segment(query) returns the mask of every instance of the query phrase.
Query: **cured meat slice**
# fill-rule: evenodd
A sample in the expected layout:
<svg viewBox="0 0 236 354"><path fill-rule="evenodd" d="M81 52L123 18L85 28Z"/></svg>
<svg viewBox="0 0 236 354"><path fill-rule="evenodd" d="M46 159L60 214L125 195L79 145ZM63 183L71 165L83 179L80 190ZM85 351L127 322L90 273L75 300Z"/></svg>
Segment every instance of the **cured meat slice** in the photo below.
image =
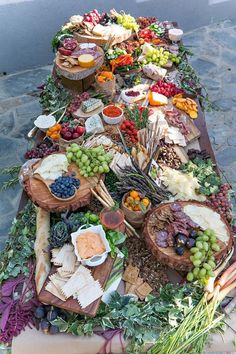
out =
<svg viewBox="0 0 236 354"><path fill-rule="evenodd" d="M170 209L174 212L178 212L182 211L182 206L178 203L173 203L172 205L171 203Z"/></svg>
<svg viewBox="0 0 236 354"><path fill-rule="evenodd" d="M156 243L159 247L163 247L164 248L168 247L168 244L167 239L168 235L167 231L163 230L161 230L156 233Z"/></svg>

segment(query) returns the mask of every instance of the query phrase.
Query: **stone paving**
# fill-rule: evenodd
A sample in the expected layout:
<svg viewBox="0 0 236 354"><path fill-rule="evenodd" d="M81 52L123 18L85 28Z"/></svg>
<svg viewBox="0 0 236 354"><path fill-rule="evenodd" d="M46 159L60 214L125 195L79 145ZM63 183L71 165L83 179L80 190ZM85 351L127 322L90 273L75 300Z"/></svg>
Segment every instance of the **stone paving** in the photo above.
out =
<svg viewBox="0 0 236 354"><path fill-rule="evenodd" d="M190 48L195 56L189 60L198 72L211 98L218 106L220 110L216 112L206 113L206 118L209 134L220 168L236 190L236 180L235 176L236 162L236 121L234 117L236 113L236 23L225 21L218 24L214 24L186 33L184 37L184 44ZM47 66L18 73L0 78L0 121L1 125L0 136L0 167L6 167L12 165L20 164L24 161L23 156L28 143L26 139L27 133L33 125L33 121L41 111L38 99L31 94L45 79L52 67ZM16 213L21 192L20 186L16 188L1 193L0 212L0 247L1 249L7 236L7 232ZM4 176L0 176L0 183L4 181Z"/></svg>

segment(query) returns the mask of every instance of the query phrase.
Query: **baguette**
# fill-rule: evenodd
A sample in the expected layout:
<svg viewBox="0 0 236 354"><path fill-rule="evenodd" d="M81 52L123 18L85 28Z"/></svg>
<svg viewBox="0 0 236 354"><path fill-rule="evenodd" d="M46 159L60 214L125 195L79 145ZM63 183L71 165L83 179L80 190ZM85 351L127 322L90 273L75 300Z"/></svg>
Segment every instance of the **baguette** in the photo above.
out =
<svg viewBox="0 0 236 354"><path fill-rule="evenodd" d="M50 271L50 259L49 242L48 240L50 232L50 213L41 208L37 208L36 231L36 238L34 246L35 254L36 258L36 262L35 279L37 294L39 294L45 282Z"/></svg>

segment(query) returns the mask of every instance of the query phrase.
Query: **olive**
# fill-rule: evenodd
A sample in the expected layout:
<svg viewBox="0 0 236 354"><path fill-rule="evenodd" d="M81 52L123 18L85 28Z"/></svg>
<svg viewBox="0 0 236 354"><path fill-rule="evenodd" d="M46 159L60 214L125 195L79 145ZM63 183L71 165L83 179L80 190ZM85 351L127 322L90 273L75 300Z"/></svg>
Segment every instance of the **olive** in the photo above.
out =
<svg viewBox="0 0 236 354"><path fill-rule="evenodd" d="M177 246L176 248L175 246L175 251L177 255L182 256L183 255L185 251L185 247L181 246Z"/></svg>
<svg viewBox="0 0 236 354"><path fill-rule="evenodd" d="M182 246L185 245L188 239L184 234L180 233L179 232L176 236L176 243L178 246Z"/></svg>
<svg viewBox="0 0 236 354"><path fill-rule="evenodd" d="M196 230L192 229L189 234L190 239L191 238L195 238L193 239L197 238L198 234Z"/></svg>
<svg viewBox="0 0 236 354"><path fill-rule="evenodd" d="M189 238L186 243L186 248L190 249L195 246L196 241L194 240L196 239L190 238Z"/></svg>
<svg viewBox="0 0 236 354"><path fill-rule="evenodd" d="M46 314L45 312L45 308L43 306L39 306L35 309L34 314L34 316L38 319L42 319L44 318Z"/></svg>

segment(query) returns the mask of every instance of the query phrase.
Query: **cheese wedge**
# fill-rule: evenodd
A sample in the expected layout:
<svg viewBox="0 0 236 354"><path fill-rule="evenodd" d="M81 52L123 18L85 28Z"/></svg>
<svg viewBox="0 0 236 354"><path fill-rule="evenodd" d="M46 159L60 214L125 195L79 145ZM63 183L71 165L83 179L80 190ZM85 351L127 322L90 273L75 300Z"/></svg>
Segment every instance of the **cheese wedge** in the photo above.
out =
<svg viewBox="0 0 236 354"><path fill-rule="evenodd" d="M168 100L167 97L161 94L154 92L149 91L148 95L149 103L152 106L159 106L166 105L168 104Z"/></svg>
<svg viewBox="0 0 236 354"><path fill-rule="evenodd" d="M83 54L79 56L78 59L79 66L83 67L84 68L90 68L94 66L95 65L95 61L93 55L89 54Z"/></svg>

